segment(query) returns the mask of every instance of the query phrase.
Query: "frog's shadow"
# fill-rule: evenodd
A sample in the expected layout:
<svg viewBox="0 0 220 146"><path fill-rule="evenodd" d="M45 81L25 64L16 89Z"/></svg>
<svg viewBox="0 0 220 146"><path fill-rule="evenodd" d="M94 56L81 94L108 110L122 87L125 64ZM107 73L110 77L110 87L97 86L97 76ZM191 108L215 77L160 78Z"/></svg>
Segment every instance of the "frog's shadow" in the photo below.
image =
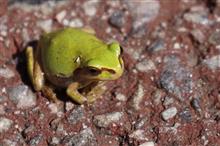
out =
<svg viewBox="0 0 220 146"><path fill-rule="evenodd" d="M28 61L26 57L25 51L28 46L30 46L34 48L32 49L36 49L38 42L38 40L34 40L29 42L28 41L27 45L18 52L14 54L12 55L14 56L12 56L14 60L17 60L16 69L18 72L23 83L29 87L36 93L34 89L28 74L27 69L27 61ZM54 91L56 94L58 99L65 102L68 101L72 101L69 97L68 98L64 89L55 89Z"/></svg>

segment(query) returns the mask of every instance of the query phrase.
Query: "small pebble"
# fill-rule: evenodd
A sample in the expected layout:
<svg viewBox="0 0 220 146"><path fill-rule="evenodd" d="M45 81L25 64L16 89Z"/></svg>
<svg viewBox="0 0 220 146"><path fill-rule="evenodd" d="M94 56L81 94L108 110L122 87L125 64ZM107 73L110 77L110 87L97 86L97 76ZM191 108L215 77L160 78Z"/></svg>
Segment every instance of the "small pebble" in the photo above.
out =
<svg viewBox="0 0 220 146"><path fill-rule="evenodd" d="M61 23L62 23L62 22L65 17L67 12L65 11L67 10L62 10L64 11L59 12L55 17L58 22Z"/></svg>
<svg viewBox="0 0 220 146"><path fill-rule="evenodd" d="M60 143L60 138L56 137L52 137L50 143L49 141L50 145L59 145Z"/></svg>
<svg viewBox="0 0 220 146"><path fill-rule="evenodd" d="M49 108L51 113L54 114L56 114L59 110L59 108L57 104L55 103L51 103L48 105L48 109Z"/></svg>
<svg viewBox="0 0 220 146"><path fill-rule="evenodd" d="M4 115L5 113L5 107L4 106L0 104L0 115Z"/></svg>
<svg viewBox="0 0 220 146"><path fill-rule="evenodd" d="M145 135L145 131L140 129L139 129L137 130L136 130L129 135L130 138L133 138L137 140L145 140L146 139Z"/></svg>
<svg viewBox="0 0 220 146"><path fill-rule="evenodd" d="M144 59L143 61L137 63L136 66L136 67L139 71L146 72L153 70L157 69L156 68L156 67L153 61L151 60Z"/></svg>
<svg viewBox="0 0 220 146"><path fill-rule="evenodd" d="M215 55L217 56L213 56L210 58L203 60L203 63L209 67L210 69L215 70L219 68L220 68L220 55Z"/></svg>
<svg viewBox="0 0 220 146"><path fill-rule="evenodd" d="M220 45L220 31L215 31L215 32L210 35L212 36L210 36L208 41L210 41L208 42L214 45L218 45L216 46Z"/></svg>
<svg viewBox="0 0 220 146"><path fill-rule="evenodd" d="M158 39L150 45L147 49L148 51L152 53L152 52L156 52L167 49L165 47L165 43L163 39Z"/></svg>
<svg viewBox="0 0 220 146"><path fill-rule="evenodd" d="M138 27L143 24L143 23L148 22L152 20L158 15L160 7L160 5L159 1L155 0L149 0L147 1L140 1L142 2L135 1L137 2L131 1L126 1L128 6L128 8L132 14L132 15L135 20L134 27Z"/></svg>
<svg viewBox="0 0 220 146"><path fill-rule="evenodd" d="M195 111L199 112L200 113L201 112L201 108L199 99L195 98L193 100L192 98L191 104Z"/></svg>
<svg viewBox="0 0 220 146"><path fill-rule="evenodd" d="M23 28L21 33L22 39L25 43L29 42L30 40L30 36L28 30L25 28Z"/></svg>
<svg viewBox="0 0 220 146"><path fill-rule="evenodd" d="M117 122L123 117L123 113L121 112L112 112L114 113L109 113L100 115L96 115L94 118L94 122L96 126L97 125L99 127L104 127L104 128L108 127L111 123L116 122Z"/></svg>
<svg viewBox="0 0 220 146"><path fill-rule="evenodd" d="M190 11L184 14L184 19L187 21L200 24L205 25L206 25L210 24L210 20L208 18L208 11L205 7L199 6L193 6L195 7L191 7Z"/></svg>
<svg viewBox="0 0 220 146"><path fill-rule="evenodd" d="M162 98L164 94L162 90L156 89L158 90L154 91L152 95L153 101L154 104L157 105L161 103Z"/></svg>
<svg viewBox="0 0 220 146"><path fill-rule="evenodd" d="M37 135L30 139L29 143L28 141L29 146L38 146L41 141L43 138L42 134L38 134L40 135Z"/></svg>
<svg viewBox="0 0 220 146"><path fill-rule="evenodd" d="M166 96L163 102L164 107L165 106L168 106L172 104L174 101L174 99L172 97Z"/></svg>
<svg viewBox="0 0 220 146"><path fill-rule="evenodd" d="M96 14L98 3L99 5L99 0L91 0L89 1L85 1L83 5L83 7L85 14L92 17L93 16Z"/></svg>
<svg viewBox="0 0 220 146"><path fill-rule="evenodd" d="M84 115L84 109L80 106L79 106L74 109L72 111L67 118L68 122L72 124L76 124L78 122L82 119L83 119Z"/></svg>
<svg viewBox="0 0 220 146"><path fill-rule="evenodd" d="M64 134L67 132L64 130L64 126L63 123L62 123L60 118L57 118L53 120L50 122L50 125L51 129L52 129L58 133Z"/></svg>
<svg viewBox="0 0 220 146"><path fill-rule="evenodd" d="M193 121L192 120L192 117L191 112L189 108L185 108L184 110L179 113L180 118L184 121L189 122Z"/></svg>
<svg viewBox="0 0 220 146"><path fill-rule="evenodd" d="M168 120L174 117L177 113L177 111L176 107L172 107L170 108L169 108L165 110L161 113L163 119L167 121Z"/></svg>
<svg viewBox="0 0 220 146"><path fill-rule="evenodd" d="M126 101L127 99L127 98L124 94L118 93L116 95L116 99L120 101Z"/></svg>
<svg viewBox="0 0 220 146"><path fill-rule="evenodd" d="M142 54L140 49L137 49L137 50L133 48L128 48L128 50L127 50L130 56L135 60L139 60L141 56L141 54Z"/></svg>
<svg viewBox="0 0 220 146"><path fill-rule="evenodd" d="M159 81L161 86L167 91L172 94L173 94L181 101L182 101L189 97L188 96L184 96L189 93L193 90L193 87L194 83L192 77L192 73L190 69L180 63L181 62L179 57L175 55L169 55L165 57L164 60L165 67L164 67L162 72L161 73Z"/></svg>
<svg viewBox="0 0 220 146"><path fill-rule="evenodd" d="M64 26L69 26L69 20L68 19L64 19L62 23Z"/></svg>
<svg viewBox="0 0 220 146"><path fill-rule="evenodd" d="M200 43L204 43L205 39L205 36L202 31L198 29L195 29L191 31L191 33L194 39Z"/></svg>
<svg viewBox="0 0 220 146"><path fill-rule="evenodd" d="M3 146L16 146L18 144L16 142L8 139L4 139L3 142L4 143Z"/></svg>
<svg viewBox="0 0 220 146"><path fill-rule="evenodd" d="M123 27L123 26L125 23L124 15L123 11L116 11L110 16L109 21L109 23L113 26L117 28L119 28Z"/></svg>
<svg viewBox="0 0 220 146"><path fill-rule="evenodd" d="M8 79L9 79L15 76L15 74L12 70L7 67L0 67L0 77L2 77Z"/></svg>
<svg viewBox="0 0 220 146"><path fill-rule="evenodd" d="M7 31L4 30L0 32L0 35L4 37L8 36L7 35Z"/></svg>
<svg viewBox="0 0 220 146"><path fill-rule="evenodd" d="M148 120L148 117L143 117L143 118L137 121L134 126L136 128L134 129L139 129L143 127Z"/></svg>
<svg viewBox="0 0 220 146"><path fill-rule="evenodd" d="M9 119L4 117L0 117L0 133L5 132L8 130L9 130L13 123L13 121Z"/></svg>
<svg viewBox="0 0 220 146"><path fill-rule="evenodd" d="M1 96L0 94L0 102L6 101L7 98L5 96ZM7 92L5 90L7 89L3 88L1 92L3 93Z"/></svg>
<svg viewBox="0 0 220 146"><path fill-rule="evenodd" d="M79 134L67 136L62 140L62 144L64 144L66 146L97 146L97 143L94 135L91 129L92 128L85 128L87 129L83 129L82 132L81 130Z"/></svg>
<svg viewBox="0 0 220 146"><path fill-rule="evenodd" d="M36 96L31 90L28 86L24 85L19 85L15 87L8 88L7 91L9 95L10 100L11 100L16 104L18 108L24 109L32 107L36 105Z"/></svg>
<svg viewBox="0 0 220 146"><path fill-rule="evenodd" d="M73 109L74 108L74 104L71 102L65 102L65 109L67 112Z"/></svg>
<svg viewBox="0 0 220 146"><path fill-rule="evenodd" d="M154 146L154 142L150 141L151 142L146 142L139 145L140 146Z"/></svg>
<svg viewBox="0 0 220 146"><path fill-rule="evenodd" d="M37 26L41 28L44 32L50 32L52 29L52 23L53 23L52 19L47 19L49 20L42 20L37 22Z"/></svg>
<svg viewBox="0 0 220 146"><path fill-rule="evenodd" d="M81 19L77 18L70 20L69 24L67 24L71 27L83 27L84 24L83 23Z"/></svg>
<svg viewBox="0 0 220 146"><path fill-rule="evenodd" d="M176 49L180 49L181 48L180 44L176 42L176 44L175 42L173 48Z"/></svg>
<svg viewBox="0 0 220 146"><path fill-rule="evenodd" d="M140 84L139 84L137 89L132 98L132 102L131 100L132 107L136 110L139 110L140 108L140 103L142 102L144 95L144 87Z"/></svg>
<svg viewBox="0 0 220 146"><path fill-rule="evenodd" d="M22 132L22 133L25 138L28 137L29 134L30 136L31 132L36 131L36 127L34 125L27 123L30 125L26 126L26 127Z"/></svg>

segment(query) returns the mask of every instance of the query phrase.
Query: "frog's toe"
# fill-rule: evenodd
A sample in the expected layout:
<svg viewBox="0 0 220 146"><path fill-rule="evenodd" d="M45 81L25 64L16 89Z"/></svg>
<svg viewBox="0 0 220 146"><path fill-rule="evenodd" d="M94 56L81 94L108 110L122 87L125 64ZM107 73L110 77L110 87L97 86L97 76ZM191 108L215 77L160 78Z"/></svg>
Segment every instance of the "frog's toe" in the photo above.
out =
<svg viewBox="0 0 220 146"><path fill-rule="evenodd" d="M75 97L71 96L70 96L73 101L79 104L82 104L86 102L87 100L84 96L80 95L82 96L73 96Z"/></svg>
<svg viewBox="0 0 220 146"><path fill-rule="evenodd" d="M43 95L45 96L50 100L58 104L60 104L61 101L59 100L51 87L45 86L42 88Z"/></svg>
<svg viewBox="0 0 220 146"><path fill-rule="evenodd" d="M100 96L92 95L87 95L87 101L88 103L92 103L98 99L99 97Z"/></svg>

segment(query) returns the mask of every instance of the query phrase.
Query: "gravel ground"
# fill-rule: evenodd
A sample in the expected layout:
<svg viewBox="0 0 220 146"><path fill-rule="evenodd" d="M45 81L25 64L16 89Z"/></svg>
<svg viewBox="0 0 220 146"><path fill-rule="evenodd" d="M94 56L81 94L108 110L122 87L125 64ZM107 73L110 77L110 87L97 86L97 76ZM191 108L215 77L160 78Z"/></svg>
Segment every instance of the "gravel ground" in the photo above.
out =
<svg viewBox="0 0 220 146"><path fill-rule="evenodd" d="M124 146L220 146L220 19L220 0L136 0L135 2L130 0L54 0L11 0L5 1L1 0L0 5L0 134L0 146L47 146ZM25 45L38 39L43 32L48 32L64 27L84 27L93 28L97 36L107 42L117 39L124 48L123 58L125 63L125 70L123 76L117 80L104 83L108 90L96 101L90 105L78 105L74 103L61 91L58 96L62 99L61 107L51 102L40 93L34 91L27 76L24 53Z"/></svg>

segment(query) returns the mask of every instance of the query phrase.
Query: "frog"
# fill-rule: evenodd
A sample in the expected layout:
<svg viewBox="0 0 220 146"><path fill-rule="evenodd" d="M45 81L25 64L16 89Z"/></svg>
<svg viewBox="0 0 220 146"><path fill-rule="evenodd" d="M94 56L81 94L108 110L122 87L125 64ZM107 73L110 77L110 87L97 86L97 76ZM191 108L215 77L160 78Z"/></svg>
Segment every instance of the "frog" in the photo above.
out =
<svg viewBox="0 0 220 146"><path fill-rule="evenodd" d="M64 89L68 97L69 97L75 102L79 104L88 103L94 102L97 97L88 98L79 91L88 87L92 88L92 86L98 86L100 82L115 80L121 77L123 73L124 69L124 63L122 57L123 49L120 44L116 40L110 43L106 43L94 35L93 31L88 31L84 29L76 28L63 28L54 31L45 33L41 35L36 47L28 45L25 52L26 53L27 65L28 74L32 84L35 91L41 91L47 98L51 99L56 102L59 101L55 92L55 89Z"/></svg>

